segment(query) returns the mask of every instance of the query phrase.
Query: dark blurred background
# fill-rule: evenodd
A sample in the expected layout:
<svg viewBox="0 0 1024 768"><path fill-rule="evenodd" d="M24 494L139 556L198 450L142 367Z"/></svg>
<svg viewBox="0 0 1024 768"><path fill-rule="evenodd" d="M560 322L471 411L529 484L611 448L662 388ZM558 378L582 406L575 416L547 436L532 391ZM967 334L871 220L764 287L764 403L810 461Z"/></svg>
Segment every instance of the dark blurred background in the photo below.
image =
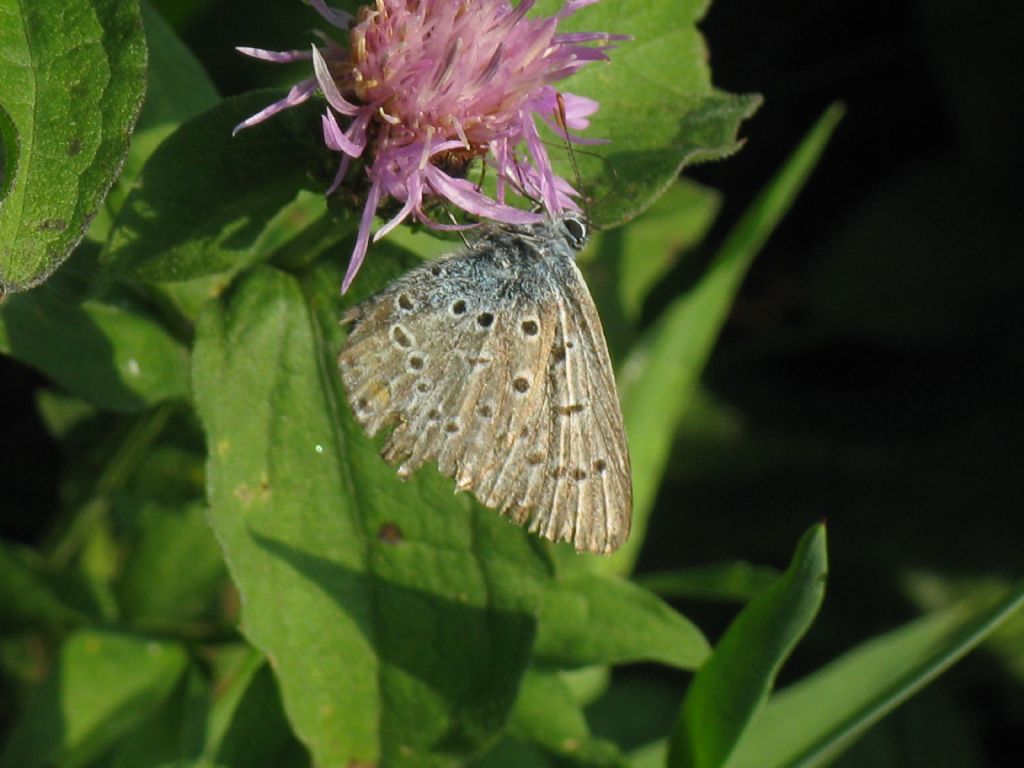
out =
<svg viewBox="0 0 1024 768"><path fill-rule="evenodd" d="M759 564L784 565L803 529L818 519L828 519L832 572L823 612L783 674L783 682L807 673L873 634L893 628L931 606L926 598L1020 577L1024 569L1024 471L1024 351L1018 314L1024 271L1020 242L1022 160L1019 139L1024 95L1024 4L1016 0L902 0L868 3L853 0L749 2L717 0L704 23L716 84L732 92L763 92L766 104L742 130L749 144L727 162L700 167L688 175L723 192L723 210L707 244L690 258L706 258L826 106L841 99L848 109L820 165L789 215L758 257L709 366L700 403L680 431L639 571L740 558ZM840 761L851 766L1017 765L1024 750L1024 647L1005 643L996 651L977 653L884 722ZM155 2L200 57L224 95L295 77L286 70L244 60L229 49L239 42L287 49L313 25L312 14L289 1L162 2ZM33 391L46 383L29 370L0 357L3 436L0 451L5 496L19 500L19 514L0 517L3 535L31 543L43 533L56 506L60 456L34 415ZM643 696L664 697L669 721L685 679L638 667L618 674L615 682ZM680 606L715 636L736 609L698 605ZM688 261L658 289L646 312L652 318L683 284ZM665 724L647 723L651 733L664 732ZM268 12L282 22L267 28Z"/></svg>
<svg viewBox="0 0 1024 768"><path fill-rule="evenodd" d="M1024 275L1021 241L1021 114L1024 101L1024 5L1018 2L934 0L739 3L718 1L704 23L716 84L730 91L759 90L766 104L745 129L748 146L728 162L698 168L691 176L725 192L719 239L829 101L843 100L847 113L808 186L756 261L704 379L719 412L680 435L641 568L660 568L678 562L710 561L740 556L759 563L783 564L798 534L815 518L829 522L831 573L823 612L782 676L785 681L807 672L872 634L890 629L922 609L924 585L966 585L1019 578L1024 570L1024 350L1019 312ZM888 720L842 760L842 765L1018 765L1024 746L1023 641L996 654L978 653Z"/></svg>

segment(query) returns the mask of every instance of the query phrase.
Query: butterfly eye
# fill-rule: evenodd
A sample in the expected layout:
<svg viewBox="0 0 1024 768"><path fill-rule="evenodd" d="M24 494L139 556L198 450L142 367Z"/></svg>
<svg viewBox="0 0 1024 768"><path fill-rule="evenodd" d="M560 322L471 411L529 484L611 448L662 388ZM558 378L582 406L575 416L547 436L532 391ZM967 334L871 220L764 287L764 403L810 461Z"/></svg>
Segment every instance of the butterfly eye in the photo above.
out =
<svg viewBox="0 0 1024 768"><path fill-rule="evenodd" d="M574 249L578 250L582 248L585 243L587 236L587 226L583 219L570 215L563 218L563 224L569 237L570 243Z"/></svg>

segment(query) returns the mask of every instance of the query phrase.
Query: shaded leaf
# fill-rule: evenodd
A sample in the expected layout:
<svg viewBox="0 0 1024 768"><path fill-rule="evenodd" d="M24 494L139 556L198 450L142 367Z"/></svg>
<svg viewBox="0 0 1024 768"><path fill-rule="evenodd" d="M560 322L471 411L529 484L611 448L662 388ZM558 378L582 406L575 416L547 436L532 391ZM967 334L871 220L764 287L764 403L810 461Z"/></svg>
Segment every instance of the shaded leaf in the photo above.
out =
<svg viewBox="0 0 1024 768"><path fill-rule="evenodd" d="M235 672L221 688L221 693L211 713L206 743L202 756L207 764L235 768L282 768L309 765L308 755L292 733L284 714L276 681L270 669L261 655L249 650Z"/></svg>
<svg viewBox="0 0 1024 768"><path fill-rule="evenodd" d="M142 520L143 529L140 541L125 563L117 587L118 599L123 615L137 627L173 627L183 622L196 619L209 609L226 577L222 556L207 522L205 504L193 503L176 508L167 508L157 505L136 506L130 511Z"/></svg>
<svg viewBox="0 0 1024 768"><path fill-rule="evenodd" d="M187 657L182 648L172 643L112 632L81 630L69 636L62 646L57 667L15 721L0 759L2 768L29 768L59 764L71 768L84 764L104 751L158 708L170 694L186 667Z"/></svg>
<svg viewBox="0 0 1024 768"><path fill-rule="evenodd" d="M699 629L660 599L628 581L583 570L550 580L544 587L536 649L539 658L550 663L565 666L653 661L683 669L695 669L708 656L709 646Z"/></svg>
<svg viewBox="0 0 1024 768"><path fill-rule="evenodd" d="M123 170L105 201L102 211L89 229L88 238L98 241L105 240L116 214L132 186L137 182L143 165L156 148L179 124L216 104L220 98L213 84L196 58L148 1L142 0L140 7L148 53L146 94L125 160Z"/></svg>
<svg viewBox="0 0 1024 768"><path fill-rule="evenodd" d="M131 192L119 213L101 262L116 273L150 281L180 281L240 269L262 254L257 247L269 221L291 202L302 188L322 191L329 181L313 177L324 168L318 105L310 103L288 110L268 121L231 137L233 127L274 100L275 92L259 91L226 100L183 124L160 144L143 167L139 185Z"/></svg>
<svg viewBox="0 0 1024 768"><path fill-rule="evenodd" d="M467 765L473 768L557 768L557 758L546 753L534 744L510 737L503 737L486 753L478 758L470 761Z"/></svg>
<svg viewBox="0 0 1024 768"><path fill-rule="evenodd" d="M735 748L743 733L767 699L779 670L816 615L824 593L827 563L824 526L816 525L804 535L788 568L773 586L748 604L730 626L710 657L691 682L670 738L668 766L672 768L721 766Z"/></svg>
<svg viewBox="0 0 1024 768"><path fill-rule="evenodd" d="M135 411L168 399L186 398L189 394L189 360L187 350L154 320L132 307L91 299L79 301L69 296L55 281L31 292L8 297L0 306L0 350L42 372L63 388L101 408L123 411Z"/></svg>
<svg viewBox="0 0 1024 768"><path fill-rule="evenodd" d="M68 600L68 586L46 571L44 563L33 550L0 540L0 629L5 631L43 624L75 622L86 617L81 608Z"/></svg>
<svg viewBox="0 0 1024 768"><path fill-rule="evenodd" d="M118 0L1 0L0 9L0 107L0 139L3 143L0 194L0 292L26 290L48 277L70 254L120 171L145 89L146 50L137 2Z"/></svg>
<svg viewBox="0 0 1024 768"><path fill-rule="evenodd" d="M508 731L512 736L534 743L555 754L591 766L626 766L625 760L613 743L592 737L585 716L558 672L531 670L524 677Z"/></svg>
<svg viewBox="0 0 1024 768"><path fill-rule="evenodd" d="M741 766L826 765L873 724L937 677L1002 625L1024 605L1024 584L1019 584L995 601L967 601L953 608L932 614L859 646L806 679L776 694L754 722L728 766Z"/></svg>
<svg viewBox="0 0 1024 768"><path fill-rule="evenodd" d="M451 494L451 482L425 471L403 485L377 454L348 413L334 363L341 340L337 287L340 275L334 267L314 273L305 284L269 268L258 268L200 317L193 373L199 412L208 436L210 517L243 600L243 629L252 642L271 658L291 724L320 764L382 761L389 765L441 765L459 762L492 737L510 712L533 642L538 582L550 567L523 531Z"/></svg>
<svg viewBox="0 0 1024 768"><path fill-rule="evenodd" d="M681 684L676 675L658 674L656 670L654 674L626 674L616 675L610 687L599 699L586 708L587 719L594 734L614 742L622 751L631 751L660 738L671 729L677 712L680 699L679 689Z"/></svg>
<svg viewBox="0 0 1024 768"><path fill-rule="evenodd" d="M207 712L210 704L211 692L208 682L196 665L190 664L170 696L127 734L119 738L109 757L98 768L163 768L192 760L199 752Z"/></svg>

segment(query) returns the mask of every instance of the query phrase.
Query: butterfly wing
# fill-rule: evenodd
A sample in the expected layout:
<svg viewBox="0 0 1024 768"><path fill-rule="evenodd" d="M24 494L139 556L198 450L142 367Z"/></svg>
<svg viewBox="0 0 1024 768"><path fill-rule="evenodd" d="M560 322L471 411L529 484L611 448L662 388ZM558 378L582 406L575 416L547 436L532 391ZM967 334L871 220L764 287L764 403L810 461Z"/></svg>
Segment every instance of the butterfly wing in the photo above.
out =
<svg viewBox="0 0 1024 768"><path fill-rule="evenodd" d="M575 262L569 262L571 278L564 281L564 289L556 296L557 332L549 362L547 418L538 433L539 442L547 441L550 455L560 457L551 470L553 483L544 487L531 524L540 534L553 539L570 538L578 549L602 552L614 551L627 537L630 529L632 504L631 473L627 446L613 372L598 312Z"/></svg>
<svg viewBox="0 0 1024 768"><path fill-rule="evenodd" d="M381 455L405 478L426 461L435 461L442 474L455 477L458 489L470 490L481 501L549 539L572 541L579 550L612 552L628 536L631 505L629 462L612 372L596 308L568 251L560 257L557 271L536 260L526 267L497 253L472 251L414 270L345 316L354 325L338 362L349 401L359 423L369 435L394 424ZM522 268L544 272L522 274Z"/></svg>
<svg viewBox="0 0 1024 768"><path fill-rule="evenodd" d="M553 326L551 347L546 357L543 407L535 412L498 470L482 479L477 495L486 505L501 509L532 531L555 541L570 540L578 550L606 553L613 551L629 536L632 496L629 458L611 364L596 308L576 265L568 259L544 321Z"/></svg>

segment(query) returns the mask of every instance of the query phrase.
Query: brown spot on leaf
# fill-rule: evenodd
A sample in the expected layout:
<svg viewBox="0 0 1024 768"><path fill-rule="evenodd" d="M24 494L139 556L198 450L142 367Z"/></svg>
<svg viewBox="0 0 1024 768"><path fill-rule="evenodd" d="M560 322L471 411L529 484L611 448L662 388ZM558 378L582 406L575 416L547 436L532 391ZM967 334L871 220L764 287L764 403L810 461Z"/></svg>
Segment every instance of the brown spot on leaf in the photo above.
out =
<svg viewBox="0 0 1024 768"><path fill-rule="evenodd" d="M64 231L67 227L67 221L61 218L53 218L40 221L36 231L45 232L51 231L56 232Z"/></svg>
<svg viewBox="0 0 1024 768"><path fill-rule="evenodd" d="M393 544L400 542L404 540L404 536L398 525L392 522L386 522L381 524L378 531L378 539L384 543Z"/></svg>

